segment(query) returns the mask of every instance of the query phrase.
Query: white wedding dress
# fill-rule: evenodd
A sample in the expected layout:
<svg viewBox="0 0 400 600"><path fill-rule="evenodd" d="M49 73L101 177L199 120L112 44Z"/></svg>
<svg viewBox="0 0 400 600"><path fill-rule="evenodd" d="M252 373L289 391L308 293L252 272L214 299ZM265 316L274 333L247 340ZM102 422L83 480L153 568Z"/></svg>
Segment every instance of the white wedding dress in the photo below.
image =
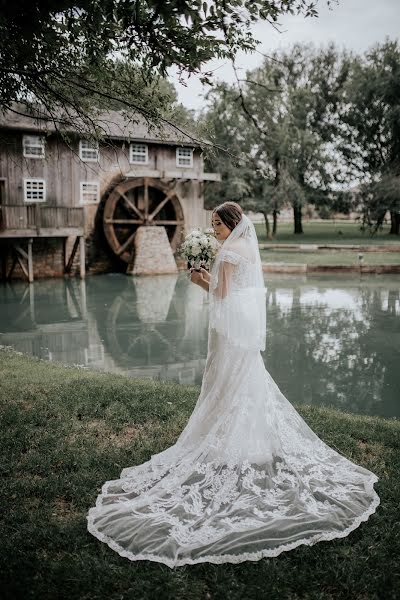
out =
<svg viewBox="0 0 400 600"><path fill-rule="evenodd" d="M253 224L244 216L220 249L211 271L209 297L210 315L207 359L200 394L187 424L175 444L142 464L123 469L119 478L105 482L94 507L90 508L87 517L89 532L127 559L156 561L172 567L205 562L218 563L235 563L275 556L303 544L312 545L320 541L346 537L375 511L381 500L373 488L378 479L374 473L350 461L327 445L314 433L282 393L266 369L260 351L265 348L265 292L258 245Z"/></svg>

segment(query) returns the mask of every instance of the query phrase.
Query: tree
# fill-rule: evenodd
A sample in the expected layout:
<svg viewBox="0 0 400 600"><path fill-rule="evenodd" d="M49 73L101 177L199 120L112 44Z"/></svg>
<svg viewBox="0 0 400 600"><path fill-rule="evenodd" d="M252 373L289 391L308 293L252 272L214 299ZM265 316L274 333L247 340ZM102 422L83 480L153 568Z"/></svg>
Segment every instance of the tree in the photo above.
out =
<svg viewBox="0 0 400 600"><path fill-rule="evenodd" d="M294 233L302 234L302 207L306 201L328 203L333 184L344 180L336 140L336 133L340 124L338 107L343 87L347 79L348 69L346 56L340 56L334 45L330 44L326 49L316 49L310 44L295 44L288 52L276 52L258 69L246 75L246 96L243 100L247 106L247 112L252 114L254 123L266 145L266 158L274 166L276 184L293 206ZM268 98L274 89L275 102L272 107Z"/></svg>
<svg viewBox="0 0 400 600"><path fill-rule="evenodd" d="M0 1L0 109L12 109L12 101L41 103L57 126L67 126L79 118L90 130L93 126L92 117L100 100L110 96L132 114L139 113L151 122L170 120L164 116L157 95L151 101L142 95L142 86L133 87L128 101L124 96L124 86L115 80L110 94L104 84L108 79L110 61L118 57L135 67L146 84L159 83L159 77L165 77L170 67L175 66L180 73L201 73L204 81L210 80L211 74L202 70L207 60L234 56L238 50L251 51L257 45L250 31L251 25L260 19L275 24L282 14L298 12L306 15L316 16L315 5L319 0L63 0L23 0L16 2Z"/></svg>
<svg viewBox="0 0 400 600"><path fill-rule="evenodd" d="M354 56L344 98L343 123L347 126L342 133L343 156L361 181L359 197L362 203L363 226L375 232L381 227L388 210L391 218L391 234L400 235L400 47L398 42L387 40L369 50L364 57Z"/></svg>
<svg viewBox="0 0 400 600"><path fill-rule="evenodd" d="M253 136L254 132L248 125L245 114L240 106L236 90L227 84L219 84L209 92L207 98L210 104L199 119L200 130L203 137L211 140L214 143L205 149L205 161L206 167L221 173L223 182L205 188L205 206L211 208L226 200L233 200L239 202L245 210L250 210L264 214L268 239L271 234L268 216L273 211L272 196L272 187L263 169L255 148Z"/></svg>
<svg viewBox="0 0 400 600"><path fill-rule="evenodd" d="M257 69L247 72L245 80L237 78L237 86L217 88L212 96L220 98L212 104L208 117L219 144L231 148L243 156L242 163L247 166L241 172L228 161L220 166L225 181L230 178L232 169L247 184L240 187L252 201L257 198L260 212L271 214L273 219L272 235L276 235L278 214L281 206L290 202L293 208L295 233L302 233L302 207L305 201L328 204L331 200L331 189L334 182L343 180L343 174L339 167L339 154L335 151L335 132L338 125L337 107L346 77L347 69L345 61L341 61L333 44L325 50L316 51L312 46L295 44L289 52L275 52ZM270 226L266 218L267 232Z"/></svg>

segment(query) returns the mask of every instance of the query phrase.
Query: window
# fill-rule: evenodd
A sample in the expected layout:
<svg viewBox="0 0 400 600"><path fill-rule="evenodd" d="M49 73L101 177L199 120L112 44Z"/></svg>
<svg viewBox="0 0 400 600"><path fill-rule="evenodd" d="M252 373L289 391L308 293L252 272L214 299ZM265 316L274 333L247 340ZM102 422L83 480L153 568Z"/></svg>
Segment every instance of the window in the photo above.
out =
<svg viewBox="0 0 400 600"><path fill-rule="evenodd" d="M139 144L133 143L135 144L130 144L130 157L129 159L130 163L140 163L144 164L148 163L148 146L145 144Z"/></svg>
<svg viewBox="0 0 400 600"><path fill-rule="evenodd" d="M23 156L31 158L45 158L45 141L43 136L35 135L23 135Z"/></svg>
<svg viewBox="0 0 400 600"><path fill-rule="evenodd" d="M99 182L80 182L80 204L88 204L95 203L99 201Z"/></svg>
<svg viewBox="0 0 400 600"><path fill-rule="evenodd" d="M44 179L24 179L24 202L45 202L46 198L46 183Z"/></svg>
<svg viewBox="0 0 400 600"><path fill-rule="evenodd" d="M97 162L99 159L99 145L97 141L80 140L79 147L79 156L81 160L88 162Z"/></svg>
<svg viewBox="0 0 400 600"><path fill-rule="evenodd" d="M182 167L192 167L193 165L193 150L192 148L182 147L178 147L176 150L176 165Z"/></svg>

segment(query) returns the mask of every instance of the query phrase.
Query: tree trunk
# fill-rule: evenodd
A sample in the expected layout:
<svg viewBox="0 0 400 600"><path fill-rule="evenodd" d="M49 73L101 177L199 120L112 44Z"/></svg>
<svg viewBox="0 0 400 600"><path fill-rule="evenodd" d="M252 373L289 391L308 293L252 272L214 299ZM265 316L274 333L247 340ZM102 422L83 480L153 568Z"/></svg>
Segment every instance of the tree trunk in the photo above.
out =
<svg viewBox="0 0 400 600"><path fill-rule="evenodd" d="M302 221L302 209L301 205L294 204L293 208L294 222L294 234L303 234Z"/></svg>
<svg viewBox="0 0 400 600"><path fill-rule="evenodd" d="M400 235L400 212L390 211L391 221L391 226L390 231L389 233L393 235Z"/></svg>
<svg viewBox="0 0 400 600"><path fill-rule="evenodd" d="M269 224L268 214L267 212L263 212L263 215L265 219L266 233L266 235L267 239L271 239L270 222Z"/></svg>
<svg viewBox="0 0 400 600"><path fill-rule="evenodd" d="M276 237L277 229L277 220L279 212L278 207L277 201L275 200L274 199L273 208L273 226L272 237L274 238ZM281 174L280 171L280 162L279 157L276 156L274 161L275 163L275 178L274 185L276 188L279 186Z"/></svg>
<svg viewBox="0 0 400 600"><path fill-rule="evenodd" d="M279 211L275 208L273 210L273 228L272 235L274 239L276 237L277 229L277 223Z"/></svg>

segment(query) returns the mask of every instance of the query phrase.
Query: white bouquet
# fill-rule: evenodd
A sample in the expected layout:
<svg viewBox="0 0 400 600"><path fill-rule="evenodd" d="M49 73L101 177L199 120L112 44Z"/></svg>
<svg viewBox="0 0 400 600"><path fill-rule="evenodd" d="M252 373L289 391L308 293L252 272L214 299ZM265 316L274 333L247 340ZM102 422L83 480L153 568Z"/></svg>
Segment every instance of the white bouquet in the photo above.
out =
<svg viewBox="0 0 400 600"><path fill-rule="evenodd" d="M179 251L182 258L186 259L189 264L196 269L203 267L208 270L212 260L216 255L220 247L220 244L212 233L213 229L208 229L203 232L198 228L187 235L184 241L181 245Z"/></svg>

